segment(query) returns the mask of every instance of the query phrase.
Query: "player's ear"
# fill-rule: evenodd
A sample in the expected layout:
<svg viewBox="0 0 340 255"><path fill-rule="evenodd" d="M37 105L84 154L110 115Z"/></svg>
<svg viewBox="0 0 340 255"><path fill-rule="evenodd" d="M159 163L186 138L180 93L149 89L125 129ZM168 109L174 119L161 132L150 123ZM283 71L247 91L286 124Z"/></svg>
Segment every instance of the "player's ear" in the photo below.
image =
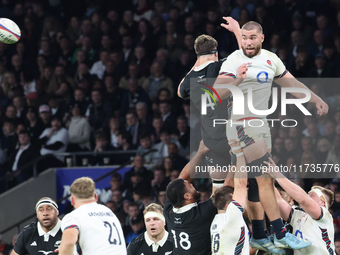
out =
<svg viewBox="0 0 340 255"><path fill-rule="evenodd" d="M75 203L73 195L71 195L71 204L73 207Z"/></svg>
<svg viewBox="0 0 340 255"><path fill-rule="evenodd" d="M96 203L98 200L98 195L95 193L94 192L94 196Z"/></svg>
<svg viewBox="0 0 340 255"><path fill-rule="evenodd" d="M261 42L265 41L264 40L264 34L262 34L261 37Z"/></svg>

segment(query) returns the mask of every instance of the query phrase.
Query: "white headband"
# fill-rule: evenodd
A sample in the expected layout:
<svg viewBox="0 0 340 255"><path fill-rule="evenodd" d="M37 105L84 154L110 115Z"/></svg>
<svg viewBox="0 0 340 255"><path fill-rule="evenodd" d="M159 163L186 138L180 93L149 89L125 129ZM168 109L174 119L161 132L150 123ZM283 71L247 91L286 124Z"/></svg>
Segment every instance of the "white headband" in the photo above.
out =
<svg viewBox="0 0 340 255"><path fill-rule="evenodd" d="M322 201L325 201L325 206L328 211L328 204L326 199L325 196L320 189L316 188L314 189L313 189L309 192L313 192L312 191L316 193ZM323 199L320 198L323 197Z"/></svg>
<svg viewBox="0 0 340 255"><path fill-rule="evenodd" d="M46 199L38 201L35 207L36 211L38 210L41 205L49 205L53 206L59 213L58 209L58 205L52 200L48 199Z"/></svg>
<svg viewBox="0 0 340 255"><path fill-rule="evenodd" d="M165 222L165 218L164 217L161 213L152 211L149 212L147 212L144 216L145 221L148 217L149 218L155 217L159 218L164 222Z"/></svg>

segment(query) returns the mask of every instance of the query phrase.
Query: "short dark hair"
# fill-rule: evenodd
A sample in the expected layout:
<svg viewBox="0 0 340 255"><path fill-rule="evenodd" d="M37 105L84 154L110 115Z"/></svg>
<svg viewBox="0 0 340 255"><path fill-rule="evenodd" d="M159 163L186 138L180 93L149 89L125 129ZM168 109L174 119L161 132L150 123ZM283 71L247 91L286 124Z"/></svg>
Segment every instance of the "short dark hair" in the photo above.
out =
<svg viewBox="0 0 340 255"><path fill-rule="evenodd" d="M25 129L20 131L19 130L19 135L22 134L22 135L27 134L30 138L30 136L29 132Z"/></svg>
<svg viewBox="0 0 340 255"><path fill-rule="evenodd" d="M258 22L252 21L250 21L248 22L242 26L242 29L247 30L247 31L254 30L254 29L258 31L257 32L261 33L262 35L263 31L262 27Z"/></svg>
<svg viewBox="0 0 340 255"><path fill-rule="evenodd" d="M116 179L120 182L122 181L122 177L120 173L113 173L111 177L111 179L115 178Z"/></svg>
<svg viewBox="0 0 340 255"><path fill-rule="evenodd" d="M167 197L174 207L179 207L183 206L185 199L184 200L184 195L186 192L187 191L184 183L184 180L179 178L172 181L168 184L166 191Z"/></svg>
<svg viewBox="0 0 340 255"><path fill-rule="evenodd" d="M218 44L216 40L212 37L208 35L203 34L203 35L198 36L195 41L194 44L195 53L198 54L199 54L212 51L217 49Z"/></svg>
<svg viewBox="0 0 340 255"><path fill-rule="evenodd" d="M234 188L230 186L225 186L221 188L217 190L216 190L212 197L211 197L213 205L219 210L221 210L225 209L226 205L230 203L232 200L232 195L234 191Z"/></svg>

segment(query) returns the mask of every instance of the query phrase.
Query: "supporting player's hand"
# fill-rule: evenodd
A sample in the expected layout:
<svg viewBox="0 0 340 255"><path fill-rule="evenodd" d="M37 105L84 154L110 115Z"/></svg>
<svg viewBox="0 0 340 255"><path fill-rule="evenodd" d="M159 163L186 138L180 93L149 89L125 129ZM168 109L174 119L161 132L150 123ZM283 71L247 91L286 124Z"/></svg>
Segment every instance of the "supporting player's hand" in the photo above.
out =
<svg viewBox="0 0 340 255"><path fill-rule="evenodd" d="M248 67L247 67L245 63L243 64L240 66L239 66L238 70L238 74L237 78L240 79L244 80L247 76Z"/></svg>
<svg viewBox="0 0 340 255"><path fill-rule="evenodd" d="M280 171L280 169L276 164L272 158L269 158L269 162L265 161L263 162L268 166L263 166L261 167L262 171L263 174L267 173L268 174L273 178L275 179L276 178L282 177L282 175Z"/></svg>
<svg viewBox="0 0 340 255"><path fill-rule="evenodd" d="M319 114L321 116L326 115L328 112L329 108L328 106L324 101L320 100L321 101L316 102L317 114Z"/></svg>
<svg viewBox="0 0 340 255"><path fill-rule="evenodd" d="M226 25L225 23L221 23L221 26L225 28L231 32L235 33L235 31L240 30L240 28L239 24L236 20L231 17L224 17L222 18L226 21Z"/></svg>
<svg viewBox="0 0 340 255"><path fill-rule="evenodd" d="M209 148L205 146L204 141L203 143L203 139L202 139L199 145L199 147L197 153L205 154L206 153L209 151Z"/></svg>
<svg viewBox="0 0 340 255"><path fill-rule="evenodd" d="M240 146L240 141L236 141L236 139L231 139L229 140L228 141L228 142L231 148L234 147Z"/></svg>

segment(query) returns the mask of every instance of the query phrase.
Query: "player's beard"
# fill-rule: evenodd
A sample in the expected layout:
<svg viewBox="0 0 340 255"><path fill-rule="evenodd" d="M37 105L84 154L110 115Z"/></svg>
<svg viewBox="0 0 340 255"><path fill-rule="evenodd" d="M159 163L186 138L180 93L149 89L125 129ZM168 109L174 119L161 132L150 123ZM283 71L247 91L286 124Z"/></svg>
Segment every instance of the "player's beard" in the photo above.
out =
<svg viewBox="0 0 340 255"><path fill-rule="evenodd" d="M250 58L251 58L257 55L261 49L261 45L260 44L255 46L254 47L254 52L250 54L248 53L247 52L245 47L243 45L242 48L244 55Z"/></svg>
<svg viewBox="0 0 340 255"><path fill-rule="evenodd" d="M201 193L196 191L197 192L193 194L193 195L195 199L195 201L198 201L200 199L201 195Z"/></svg>

